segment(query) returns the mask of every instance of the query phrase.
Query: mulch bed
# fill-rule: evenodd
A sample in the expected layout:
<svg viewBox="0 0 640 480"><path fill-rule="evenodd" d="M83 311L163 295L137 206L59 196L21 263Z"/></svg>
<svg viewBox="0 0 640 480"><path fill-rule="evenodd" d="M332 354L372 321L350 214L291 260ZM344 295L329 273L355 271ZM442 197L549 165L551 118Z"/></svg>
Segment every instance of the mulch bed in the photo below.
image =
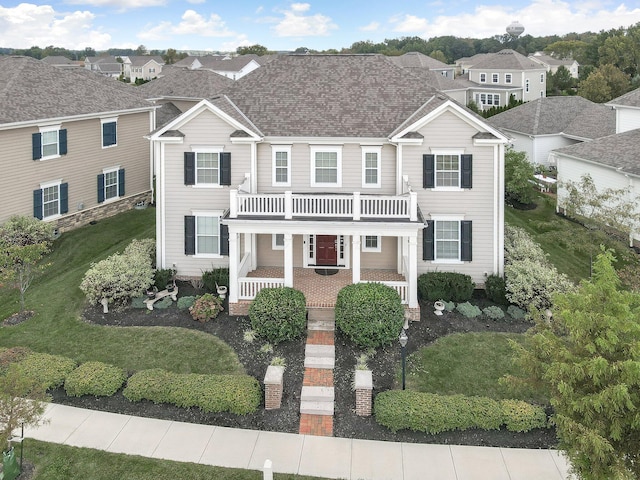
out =
<svg viewBox="0 0 640 480"><path fill-rule="evenodd" d="M282 407L278 410L267 411L262 408L253 414L242 416L226 413L210 414L201 412L198 408L185 409L163 404L157 405L147 401L132 403L122 396L121 391L109 398L81 397L67 397L62 388L52 392L54 402L86 408L186 422L250 429L297 433L299 426L299 408L304 368L304 340L285 342L275 346L272 353L259 352L264 342L257 340L250 344L243 340L244 331L251 327L248 317L230 316L224 311L217 319L203 324L192 319L187 311L180 311L174 303L170 308L151 311L130 308L103 314L101 306L88 307L83 314L84 321L92 324L118 326L166 326L196 329L219 337L235 350L247 373L262 381L271 359L276 356L285 358L286 366ZM554 448L557 443L554 429L538 429L525 433L513 433L504 429L497 431L471 430L450 432L434 435L408 431L392 432L376 423L373 417L359 417L355 415L355 396L351 385L357 356L364 353L336 331L336 364L334 372L335 398L334 435L338 437L407 442L530 448ZM443 316L435 316L430 304L422 308L422 320L411 324L409 331L410 341L407 347L407 354L434 341L439 337L458 332L496 331L522 333L532 325L525 321L494 321L483 319L468 319L455 313L448 313ZM399 345L392 345L378 350L374 357L367 362L374 374L374 393L397 387L394 373L400 358ZM180 296L199 294L187 283L180 283Z"/></svg>

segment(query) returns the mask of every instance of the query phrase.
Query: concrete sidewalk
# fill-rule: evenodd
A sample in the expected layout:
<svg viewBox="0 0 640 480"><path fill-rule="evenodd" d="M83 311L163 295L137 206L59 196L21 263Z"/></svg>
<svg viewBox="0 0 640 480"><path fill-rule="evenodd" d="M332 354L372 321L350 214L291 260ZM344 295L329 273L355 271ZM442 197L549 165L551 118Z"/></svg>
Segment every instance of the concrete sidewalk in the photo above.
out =
<svg viewBox="0 0 640 480"><path fill-rule="evenodd" d="M25 429L25 437L56 443L148 457L234 468L262 470L265 460L271 460L274 472L300 474L328 478L374 480L559 480L568 479L568 463L557 451L402 443L326 437L236 429L130 416L53 404L48 404L45 416L49 423L41 427Z"/></svg>

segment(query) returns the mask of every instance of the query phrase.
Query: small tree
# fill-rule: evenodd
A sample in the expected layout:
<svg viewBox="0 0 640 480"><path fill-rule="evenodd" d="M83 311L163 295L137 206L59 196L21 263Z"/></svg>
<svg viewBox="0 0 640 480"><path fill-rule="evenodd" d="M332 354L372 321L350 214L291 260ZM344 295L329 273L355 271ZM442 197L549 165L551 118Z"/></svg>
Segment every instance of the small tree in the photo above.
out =
<svg viewBox="0 0 640 480"><path fill-rule="evenodd" d="M553 417L560 441L560 448L566 452L576 473L584 480L626 479L640 478L640 375L640 295L621 290L619 280L612 265L614 258L610 251L604 251L596 258L592 280L583 282L578 292L559 295L555 298L552 321L541 319L529 333L524 347L512 342L512 346L518 353L517 361L525 376L511 379L514 383L523 383L548 389L555 413Z"/></svg>
<svg viewBox="0 0 640 480"><path fill-rule="evenodd" d="M19 216L13 216L0 227L0 278L13 283L20 292L20 312L25 310L25 293L38 273L47 266L40 262L50 250L53 230L51 224L45 223L33 217Z"/></svg>
<svg viewBox="0 0 640 480"><path fill-rule="evenodd" d="M521 151L516 151L510 147L505 150L505 195L507 203L517 203L527 205L533 202L533 189L531 181L534 174L534 166L528 161L526 153Z"/></svg>

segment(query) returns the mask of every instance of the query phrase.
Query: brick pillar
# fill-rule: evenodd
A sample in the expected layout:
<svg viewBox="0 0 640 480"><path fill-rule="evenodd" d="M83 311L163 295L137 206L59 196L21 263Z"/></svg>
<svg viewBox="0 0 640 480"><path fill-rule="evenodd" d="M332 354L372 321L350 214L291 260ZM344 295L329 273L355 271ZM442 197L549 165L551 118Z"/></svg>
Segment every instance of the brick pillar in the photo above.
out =
<svg viewBox="0 0 640 480"><path fill-rule="evenodd" d="M270 365L267 369L264 380L265 390L265 410L278 409L281 407L281 403L283 390L283 381L284 367L280 366L274 366Z"/></svg>
<svg viewBox="0 0 640 480"><path fill-rule="evenodd" d="M370 370L356 370L355 375L356 408L356 415L361 416L371 416L372 410L372 388L373 390L372 373Z"/></svg>

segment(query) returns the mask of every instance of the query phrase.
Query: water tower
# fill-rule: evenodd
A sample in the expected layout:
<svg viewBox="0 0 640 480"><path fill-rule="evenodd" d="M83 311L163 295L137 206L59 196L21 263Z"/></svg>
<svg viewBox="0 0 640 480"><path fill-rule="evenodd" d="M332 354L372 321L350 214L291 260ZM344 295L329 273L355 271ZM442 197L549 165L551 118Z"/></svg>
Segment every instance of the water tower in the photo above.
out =
<svg viewBox="0 0 640 480"><path fill-rule="evenodd" d="M516 21L514 21L509 25L507 26L506 31L508 34L515 38L519 37L524 31L525 29L523 25Z"/></svg>

